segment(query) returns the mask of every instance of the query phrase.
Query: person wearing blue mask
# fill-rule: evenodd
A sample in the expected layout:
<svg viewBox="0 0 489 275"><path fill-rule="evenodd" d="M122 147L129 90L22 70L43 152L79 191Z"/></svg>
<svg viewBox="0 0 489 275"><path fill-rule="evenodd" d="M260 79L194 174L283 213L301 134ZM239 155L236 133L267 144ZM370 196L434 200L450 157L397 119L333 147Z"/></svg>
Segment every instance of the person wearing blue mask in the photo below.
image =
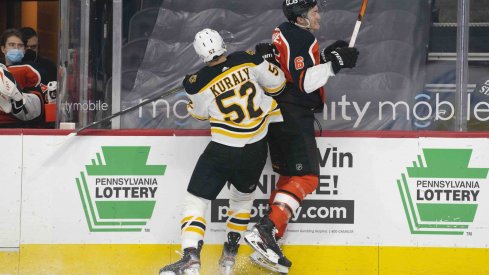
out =
<svg viewBox="0 0 489 275"><path fill-rule="evenodd" d="M31 66L22 62L25 52L25 44L22 39L22 35L20 31L16 29L6 29L0 37L0 48L5 58L5 64L0 63L0 128L11 128L16 127L29 128L33 127L38 128L51 128L55 119L55 105L52 104L55 92L56 83L44 85L41 80L41 75L38 70ZM50 108L46 108L49 104Z"/></svg>
<svg viewBox="0 0 489 275"><path fill-rule="evenodd" d="M2 34L0 40L0 46L1 50L5 57L5 65L9 66L12 65L17 64L21 62L24 56L25 50L25 45L22 39L22 34L16 29L6 29Z"/></svg>

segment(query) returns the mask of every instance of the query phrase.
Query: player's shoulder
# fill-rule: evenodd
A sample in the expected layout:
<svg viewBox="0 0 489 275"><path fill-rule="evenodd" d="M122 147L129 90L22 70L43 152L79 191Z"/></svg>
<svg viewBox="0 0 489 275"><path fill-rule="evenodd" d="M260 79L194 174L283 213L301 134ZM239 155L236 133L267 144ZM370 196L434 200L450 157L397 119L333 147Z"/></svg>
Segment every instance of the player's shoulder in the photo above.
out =
<svg viewBox="0 0 489 275"><path fill-rule="evenodd" d="M215 76L211 69L211 67L206 66L197 71L197 72L186 75L183 81L183 85L185 89L188 94L196 94L210 82L214 77Z"/></svg>
<svg viewBox="0 0 489 275"><path fill-rule="evenodd" d="M287 41L290 46L304 45L312 45L316 40L315 36L309 31L299 27L289 22L285 22L281 24L276 28L280 31L283 38L287 40Z"/></svg>
<svg viewBox="0 0 489 275"><path fill-rule="evenodd" d="M41 73L30 64L17 64L19 65L14 65L8 66L8 69L12 74L17 81L17 84L19 84L21 88L28 87L33 87L38 86L41 82Z"/></svg>
<svg viewBox="0 0 489 275"><path fill-rule="evenodd" d="M264 61L262 57L253 50L249 50L245 51L238 51L231 53L233 54L228 55L228 59L229 65L233 66L237 66L248 63L254 65L258 65L262 63Z"/></svg>
<svg viewBox="0 0 489 275"><path fill-rule="evenodd" d="M225 62L213 67L205 66L198 71L194 73L190 74L185 77L183 81L183 85L185 89L188 94L195 94L199 92L217 77L222 77L225 75L229 68L239 66L245 65L249 67L252 67L260 64L264 61L262 57L254 51L238 51L230 54L226 57L227 59Z"/></svg>
<svg viewBox="0 0 489 275"><path fill-rule="evenodd" d="M40 77L40 74L38 69L36 65L31 63L22 63L24 64L20 64L12 65L8 66L9 71L14 75L21 74L27 75L28 74L33 74Z"/></svg>

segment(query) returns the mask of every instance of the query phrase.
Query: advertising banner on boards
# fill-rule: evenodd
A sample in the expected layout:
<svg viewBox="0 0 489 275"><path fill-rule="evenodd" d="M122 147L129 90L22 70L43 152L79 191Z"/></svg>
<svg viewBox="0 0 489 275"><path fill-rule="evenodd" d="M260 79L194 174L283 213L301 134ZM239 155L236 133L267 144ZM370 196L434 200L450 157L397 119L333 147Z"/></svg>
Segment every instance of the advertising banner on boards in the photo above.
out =
<svg viewBox="0 0 489 275"><path fill-rule="evenodd" d="M22 156L22 136L6 136L0 135L0 142L2 150L2 156L0 160L1 173L0 188L0 248L6 248L19 247L20 229L21 190Z"/></svg>
<svg viewBox="0 0 489 275"><path fill-rule="evenodd" d="M485 139L415 138L318 138L318 151L321 166L319 183L316 189L303 203L291 219L285 239L286 244L299 245L430 246L486 247L489 243L486 237L489 232L489 202L488 161L489 141ZM143 136L84 136L65 141L63 136L24 136L24 151L31 152L24 155L22 221L21 243L93 243L156 244L180 243L180 212L182 200L195 163L209 141L209 137ZM205 239L207 243L221 243L224 238L228 191L227 185L216 200L210 203L207 213L207 229ZM267 163L258 186L252 214L252 223L266 213L268 198L278 177Z"/></svg>

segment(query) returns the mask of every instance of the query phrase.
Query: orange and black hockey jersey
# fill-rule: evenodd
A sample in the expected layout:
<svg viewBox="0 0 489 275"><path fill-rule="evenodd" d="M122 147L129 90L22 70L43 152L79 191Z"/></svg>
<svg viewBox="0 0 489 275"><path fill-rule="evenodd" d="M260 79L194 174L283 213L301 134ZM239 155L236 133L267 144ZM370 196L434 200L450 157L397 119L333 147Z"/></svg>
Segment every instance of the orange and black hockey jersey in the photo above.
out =
<svg viewBox="0 0 489 275"><path fill-rule="evenodd" d="M285 90L276 101L292 103L303 106L315 110L322 110L324 99L324 89L322 86L327 78L334 75L330 69L324 70L326 73L310 70L310 68L320 64L319 53L319 46L317 40L312 33L289 22L285 22L278 26L273 32L272 41L278 51L275 57L285 74L287 81L287 85ZM310 87L314 87L312 91Z"/></svg>
<svg viewBox="0 0 489 275"><path fill-rule="evenodd" d="M227 56L227 61L213 66L206 66L194 74L188 75L184 79L183 84L190 99L187 109L191 115L198 119L204 120L209 119L211 124L211 133L213 141L226 145L236 147L241 147L260 140L265 137L268 130L268 123L282 121L281 113L275 100L266 94L274 95L280 93L285 85L285 78L282 71L274 65L266 61L260 56L251 51L245 52L236 52Z"/></svg>

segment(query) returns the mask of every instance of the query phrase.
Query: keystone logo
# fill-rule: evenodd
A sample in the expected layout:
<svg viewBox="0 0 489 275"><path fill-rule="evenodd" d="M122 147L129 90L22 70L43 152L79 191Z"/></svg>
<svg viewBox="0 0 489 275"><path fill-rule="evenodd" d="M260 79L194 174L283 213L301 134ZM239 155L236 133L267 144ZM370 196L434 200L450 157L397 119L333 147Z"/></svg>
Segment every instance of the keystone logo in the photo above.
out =
<svg viewBox="0 0 489 275"><path fill-rule="evenodd" d="M161 178L165 173L166 165L150 165L146 164L151 146L101 146L102 154L96 152L96 159L92 159L91 164L85 165L86 171L81 171L80 176L76 181L86 219L90 232L140 232L152 216L156 201L155 195L160 183Z"/></svg>
<svg viewBox="0 0 489 275"><path fill-rule="evenodd" d="M420 154L411 167L407 167L407 174L403 173L397 183L411 234L458 235L463 235L473 221L478 207L478 197L480 190L480 185L486 183L489 168L473 168L469 166L472 149L428 149L423 149L424 160Z"/></svg>

